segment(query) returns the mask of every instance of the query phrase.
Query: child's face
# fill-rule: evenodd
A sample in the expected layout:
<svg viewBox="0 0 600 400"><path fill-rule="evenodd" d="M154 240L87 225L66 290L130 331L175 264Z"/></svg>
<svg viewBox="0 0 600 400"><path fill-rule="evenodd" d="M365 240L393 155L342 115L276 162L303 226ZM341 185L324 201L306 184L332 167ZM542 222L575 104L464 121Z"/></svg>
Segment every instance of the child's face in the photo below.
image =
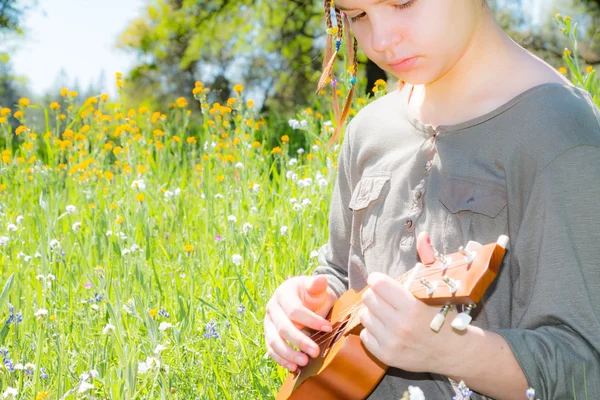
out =
<svg viewBox="0 0 600 400"><path fill-rule="evenodd" d="M382 69L402 80L414 84L426 84L435 80L451 69L466 51L481 19L482 0L335 0L335 6L347 14L352 31L364 53ZM410 69L404 70L395 69L391 64L416 56L416 61Z"/></svg>

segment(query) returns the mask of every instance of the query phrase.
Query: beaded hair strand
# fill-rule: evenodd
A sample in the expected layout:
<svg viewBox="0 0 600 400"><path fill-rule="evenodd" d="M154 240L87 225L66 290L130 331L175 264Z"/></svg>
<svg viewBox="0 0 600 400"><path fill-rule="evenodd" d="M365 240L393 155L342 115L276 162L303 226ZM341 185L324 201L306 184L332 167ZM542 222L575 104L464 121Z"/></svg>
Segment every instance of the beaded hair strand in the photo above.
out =
<svg viewBox="0 0 600 400"><path fill-rule="evenodd" d="M351 38L349 22L347 16L334 7L334 0L324 0L324 6L327 25L328 38L325 50L325 57L323 61L323 71L318 84L317 93L321 91L330 80L332 88L332 102L334 114L337 123L334 133L329 141L329 145L338 142L341 130L349 113L355 90L356 78L358 67L358 43L355 37L350 45ZM353 61L349 71L352 75L350 79L351 88L342 111L340 112L337 93L338 81L337 83L333 69L335 61L340 50L342 40L345 36L348 54L348 58ZM332 21L332 8L334 9L335 16L337 23L335 27ZM335 38L335 51L333 50L334 36Z"/></svg>

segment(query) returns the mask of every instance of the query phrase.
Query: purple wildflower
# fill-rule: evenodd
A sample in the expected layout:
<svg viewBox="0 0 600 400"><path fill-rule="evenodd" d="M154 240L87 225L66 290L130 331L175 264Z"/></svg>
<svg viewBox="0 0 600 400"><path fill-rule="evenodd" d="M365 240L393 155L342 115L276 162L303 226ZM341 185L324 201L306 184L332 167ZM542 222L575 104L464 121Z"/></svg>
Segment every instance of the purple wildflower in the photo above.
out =
<svg viewBox="0 0 600 400"><path fill-rule="evenodd" d="M204 337L208 339L213 338L217 339L219 336L216 330L216 326L215 322L211 321L206 324L205 329Z"/></svg>

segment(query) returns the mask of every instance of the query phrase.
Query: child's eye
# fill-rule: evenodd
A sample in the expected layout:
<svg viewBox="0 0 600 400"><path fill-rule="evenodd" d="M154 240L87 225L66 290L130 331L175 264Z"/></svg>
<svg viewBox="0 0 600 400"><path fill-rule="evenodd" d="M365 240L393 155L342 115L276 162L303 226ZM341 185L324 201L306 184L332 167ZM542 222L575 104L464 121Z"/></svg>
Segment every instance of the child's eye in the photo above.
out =
<svg viewBox="0 0 600 400"><path fill-rule="evenodd" d="M418 0L409 0L406 2L401 4L395 5L394 6L395 8L400 9L404 9L411 6L411 5L417 1ZM366 13L362 13L354 17L350 17L351 22L356 22L359 20L363 19L366 15Z"/></svg>

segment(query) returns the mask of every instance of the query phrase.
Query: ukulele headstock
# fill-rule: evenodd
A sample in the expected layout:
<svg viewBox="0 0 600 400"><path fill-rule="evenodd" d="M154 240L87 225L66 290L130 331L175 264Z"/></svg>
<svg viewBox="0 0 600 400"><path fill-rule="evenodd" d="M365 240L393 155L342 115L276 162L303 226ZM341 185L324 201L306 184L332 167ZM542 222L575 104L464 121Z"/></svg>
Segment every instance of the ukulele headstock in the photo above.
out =
<svg viewBox="0 0 600 400"><path fill-rule="evenodd" d="M442 310L434 319L431 324L431 328L436 332L440 329L450 306L458 304L466 304L466 310L458 315L452 324L456 329L464 330L471 321L470 312L481 299L483 295L496 277L509 240L507 236L501 235L496 242L484 245L471 241L464 247L459 248L457 252L447 255L436 254L435 262L427 265L419 264L409 272L404 285L414 296L427 304L443 306Z"/></svg>

